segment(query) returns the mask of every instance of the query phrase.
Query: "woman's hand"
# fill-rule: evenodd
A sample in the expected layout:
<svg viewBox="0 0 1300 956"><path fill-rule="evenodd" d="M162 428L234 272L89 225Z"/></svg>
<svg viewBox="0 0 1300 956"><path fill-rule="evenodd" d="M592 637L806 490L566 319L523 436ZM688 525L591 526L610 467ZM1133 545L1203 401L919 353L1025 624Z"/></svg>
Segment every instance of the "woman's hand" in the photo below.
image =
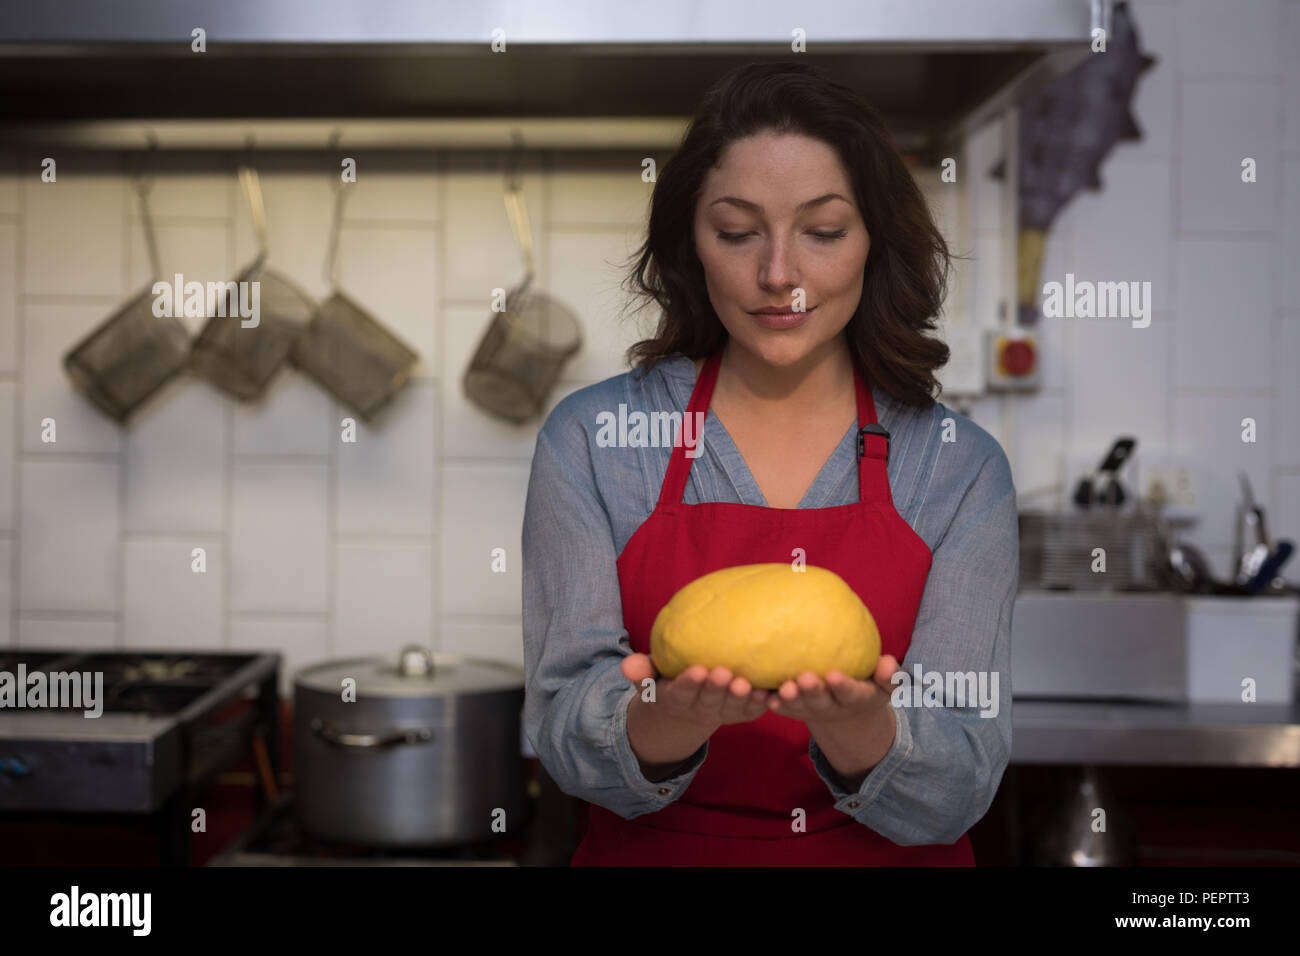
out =
<svg viewBox="0 0 1300 956"><path fill-rule="evenodd" d="M888 701L893 689L889 679L898 668L898 661L891 655L881 655L871 681L855 680L836 670L828 672L824 681L811 672L804 671L796 680L783 682L767 705L775 712L800 720L824 722L831 721L860 721L862 717L873 713Z"/></svg>
<svg viewBox="0 0 1300 956"><path fill-rule="evenodd" d="M650 678L655 681L654 707L660 708L663 715L682 722L709 728L710 733L719 726L750 721L765 713L771 692L754 688L744 677L734 677L728 669L719 667L709 671L703 666L692 666L671 680L660 676L650 657L644 654L631 654L621 664L623 675L641 691L644 679Z"/></svg>
<svg viewBox="0 0 1300 956"><path fill-rule="evenodd" d="M870 681L855 680L838 671L828 671L825 682L810 672L804 672L794 681L785 681L767 703L773 712L804 721L832 767L848 781L857 785L892 747L895 731L895 716L889 702L893 687L889 680L898 669L898 661L891 655L882 655Z"/></svg>
<svg viewBox="0 0 1300 956"><path fill-rule="evenodd" d="M765 712L769 691L752 688L744 678L734 678L725 668L717 668L711 674L702 666L693 667L672 679L661 678L648 655L632 653L621 662L622 673L637 688L628 705L626 726L629 744L637 758L646 779L657 782L676 775L683 764L724 724L754 720ZM643 700L646 678L654 679L654 701Z"/></svg>

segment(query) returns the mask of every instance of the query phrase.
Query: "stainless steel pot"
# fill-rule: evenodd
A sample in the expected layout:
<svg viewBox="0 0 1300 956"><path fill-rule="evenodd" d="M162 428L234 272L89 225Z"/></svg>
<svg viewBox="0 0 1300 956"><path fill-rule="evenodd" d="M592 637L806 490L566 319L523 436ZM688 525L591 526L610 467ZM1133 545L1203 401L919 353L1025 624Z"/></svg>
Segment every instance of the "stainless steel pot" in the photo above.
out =
<svg viewBox="0 0 1300 956"><path fill-rule="evenodd" d="M431 846L482 841L503 835L493 824L504 813L505 834L517 833L526 822L527 808L520 728L524 681L520 669L506 664L431 652L419 646L407 646L396 663L380 657L330 661L300 670L294 678L295 803L303 828L327 840L379 846ZM346 680L355 681L355 700L346 700Z"/></svg>

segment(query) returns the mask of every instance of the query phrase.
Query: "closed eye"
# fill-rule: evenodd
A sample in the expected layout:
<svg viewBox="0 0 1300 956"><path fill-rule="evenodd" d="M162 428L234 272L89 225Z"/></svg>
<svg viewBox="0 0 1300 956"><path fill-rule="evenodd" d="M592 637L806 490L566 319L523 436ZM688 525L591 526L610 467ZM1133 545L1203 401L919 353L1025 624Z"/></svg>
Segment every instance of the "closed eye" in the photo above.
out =
<svg viewBox="0 0 1300 956"><path fill-rule="evenodd" d="M845 238L847 234L847 230L841 230L841 231L829 233L815 232L810 234L819 240L829 242ZM717 235L720 240L736 244L754 233L733 233L719 232Z"/></svg>

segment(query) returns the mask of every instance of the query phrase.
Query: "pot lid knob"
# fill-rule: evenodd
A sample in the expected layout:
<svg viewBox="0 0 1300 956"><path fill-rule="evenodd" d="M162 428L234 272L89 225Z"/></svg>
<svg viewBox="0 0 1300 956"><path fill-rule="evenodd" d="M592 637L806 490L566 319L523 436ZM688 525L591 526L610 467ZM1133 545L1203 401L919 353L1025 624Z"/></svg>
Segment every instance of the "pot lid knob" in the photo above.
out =
<svg viewBox="0 0 1300 956"><path fill-rule="evenodd" d="M431 651L419 645L412 644L404 647L401 652L399 660L399 673L404 677L428 677L433 675L435 669L433 655Z"/></svg>

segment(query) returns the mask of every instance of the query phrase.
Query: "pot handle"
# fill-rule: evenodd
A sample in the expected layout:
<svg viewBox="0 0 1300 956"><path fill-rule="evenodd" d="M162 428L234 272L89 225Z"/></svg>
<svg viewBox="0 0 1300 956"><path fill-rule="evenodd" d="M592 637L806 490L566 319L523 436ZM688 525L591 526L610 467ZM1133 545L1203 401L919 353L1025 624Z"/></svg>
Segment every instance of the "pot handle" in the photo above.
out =
<svg viewBox="0 0 1300 956"><path fill-rule="evenodd" d="M429 728L393 731L385 735L369 734L352 734L341 732L332 724L319 718L314 718L311 723L311 728L316 735L332 745L345 748L366 749L376 749L405 744L418 744L430 742L434 737L434 731Z"/></svg>

